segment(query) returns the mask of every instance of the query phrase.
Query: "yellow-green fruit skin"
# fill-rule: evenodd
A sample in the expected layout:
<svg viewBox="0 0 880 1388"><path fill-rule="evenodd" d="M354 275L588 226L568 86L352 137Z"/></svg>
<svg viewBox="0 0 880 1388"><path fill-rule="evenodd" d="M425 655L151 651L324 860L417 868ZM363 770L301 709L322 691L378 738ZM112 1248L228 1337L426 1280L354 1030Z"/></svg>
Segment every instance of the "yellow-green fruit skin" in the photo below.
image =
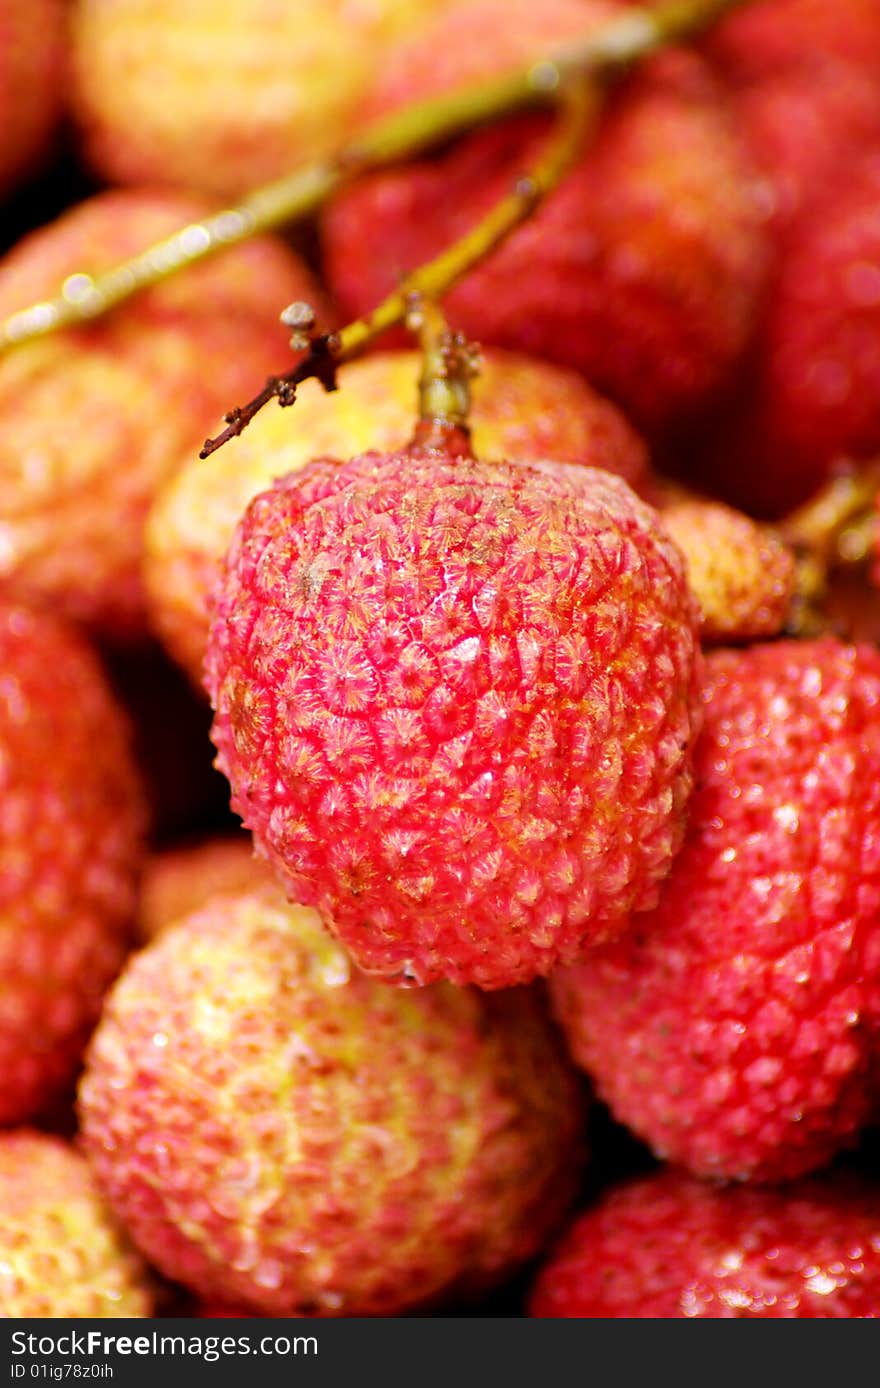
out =
<svg viewBox="0 0 880 1388"><path fill-rule="evenodd" d="M446 985L410 991L391 988L358 972L309 910L286 904L274 885L214 901L169 929L133 960L115 988L93 1041L79 1097L83 1142L103 1189L141 1250L160 1270L202 1297L265 1314L334 1316L391 1315L453 1297L479 1294L538 1252L570 1205L582 1153L583 1112L578 1084L536 996L524 989L491 996Z"/></svg>
<svg viewBox="0 0 880 1388"><path fill-rule="evenodd" d="M84 1157L60 1139L28 1129L0 1133L0 1318L113 1318L146 1317L153 1315L154 1301L148 1271L117 1225L97 1189Z"/></svg>

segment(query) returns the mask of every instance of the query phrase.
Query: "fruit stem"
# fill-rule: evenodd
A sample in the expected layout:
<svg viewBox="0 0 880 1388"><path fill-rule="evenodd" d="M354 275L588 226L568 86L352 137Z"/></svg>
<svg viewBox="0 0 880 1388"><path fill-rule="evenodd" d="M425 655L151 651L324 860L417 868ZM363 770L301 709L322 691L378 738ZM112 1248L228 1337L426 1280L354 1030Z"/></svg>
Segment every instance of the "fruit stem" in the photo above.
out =
<svg viewBox="0 0 880 1388"><path fill-rule="evenodd" d="M748 0L666 0L651 7L633 8L551 55L511 75L476 84L452 94L413 105L380 120L350 142L333 159L298 168L281 179L252 191L235 208L225 209L185 228L96 277L82 273L69 276L59 296L19 310L0 325L0 352L65 327L93 320L133 295L222 248L313 213L343 184L360 174L400 161L477 125L524 108L556 100L561 86L573 76L612 75L670 43L689 38L707 29L726 12L742 5Z"/></svg>
<svg viewBox="0 0 880 1388"><path fill-rule="evenodd" d="M422 353L422 366L418 389L419 419L412 446L420 450L442 449L446 452L456 452L471 456L469 420L471 401L470 383L477 373L480 365L479 345L469 342L464 334L451 330L438 304L417 295L412 301L406 316L407 329L418 336Z"/></svg>
<svg viewBox="0 0 880 1388"><path fill-rule="evenodd" d="M814 496L779 523L778 531L795 552L797 565L794 601L788 626L789 634L808 635L822 629L822 605L828 591L830 576L834 570L864 563L873 550L877 528L877 498L880 491L880 461L860 467L851 465L838 470Z"/></svg>
<svg viewBox="0 0 880 1388"><path fill-rule="evenodd" d="M204 459L230 439L239 435L259 410L275 396L283 407L293 403L297 386L308 377L317 377L328 391L336 388L335 367L361 354L383 332L408 318L415 304L434 304L469 270L495 249L538 205L570 169L582 152L586 132L600 111L601 94L595 85L579 81L568 84L555 96L561 113L537 165L527 174L517 179L510 193L500 200L475 227L432 259L405 276L398 287L368 315L354 321L336 333L319 336L313 340L309 351L289 374L269 378L261 391L247 405L233 409L226 417L226 428L215 438L206 440L199 456ZM468 403L462 399L448 406L454 413ZM304 308L297 304L297 318ZM288 309L281 317L289 321Z"/></svg>

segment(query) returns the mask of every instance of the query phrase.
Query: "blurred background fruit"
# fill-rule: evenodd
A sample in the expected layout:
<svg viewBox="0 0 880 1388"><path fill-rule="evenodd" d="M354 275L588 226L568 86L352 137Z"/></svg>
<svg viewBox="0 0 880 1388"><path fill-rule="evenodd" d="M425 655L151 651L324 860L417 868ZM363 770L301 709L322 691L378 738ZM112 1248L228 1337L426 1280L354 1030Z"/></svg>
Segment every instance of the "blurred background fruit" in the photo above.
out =
<svg viewBox="0 0 880 1388"><path fill-rule="evenodd" d="M74 1077L86 1039L99 1014L105 990L123 962L134 922L137 879L144 852L145 805L131 750L129 725L112 695L98 661L80 636L47 616L0 604L0 970L0 1123L17 1123L43 1111L61 1096Z"/></svg>
<svg viewBox="0 0 880 1388"><path fill-rule="evenodd" d="M52 139L61 116L65 63L65 0L0 0L0 130L0 198L20 183L32 180L49 158Z"/></svg>
<svg viewBox="0 0 880 1388"><path fill-rule="evenodd" d="M73 103L90 163L105 179L128 184L163 182L228 197L285 174L299 163L329 155L354 129L356 108L391 39L423 25L426 16L450 4L445 0L257 0L72 0Z"/></svg>
<svg viewBox="0 0 880 1388"><path fill-rule="evenodd" d="M752 328L764 275L766 246L757 182L711 74L694 54L675 53L649 64L613 94L597 134L577 167L530 220L448 294L446 303L452 324L478 340L576 367L651 433L662 433L707 406L733 374ZM346 315L367 311L391 289L399 276L469 229L533 162L548 121L538 114L511 118L456 142L449 151L364 178L334 199L323 216L324 269ZM537 8L530 0L476 0L438 16L422 33L390 50L364 107L370 117L388 113L420 96L437 95L512 69L618 12L619 6L600 0L554 0Z"/></svg>
<svg viewBox="0 0 880 1388"><path fill-rule="evenodd" d="M583 1113L577 1080L537 999L522 989L494 997L455 988L396 990L359 973L309 910L286 904L277 886L214 898L134 957L114 992L92 1046L79 1097L84 1149L110 1202L145 1255L165 1273L202 1297L268 1314L391 1315L458 1294L480 1295L534 1255L556 1229L574 1197L582 1152Z"/></svg>
<svg viewBox="0 0 880 1388"><path fill-rule="evenodd" d="M86 1160L66 1142L35 1131L18 1130L0 1133L0 1315L12 1318L123 1318L152 1316L156 1306L148 1269L130 1245L100 1194Z"/></svg>
<svg viewBox="0 0 880 1388"><path fill-rule="evenodd" d="M262 238L230 249L132 299L105 318L21 346L0 360L0 589L18 598L43 603L114 638L142 638L147 630L140 571L141 529L155 490L186 449L195 450L226 409L287 355L287 335L277 318L290 299L306 298L320 305L320 293L299 259L277 239ZM26 238L0 263L0 317L57 292L63 282L73 294L83 275L96 273L204 215L208 204L174 193L130 190L98 194Z"/></svg>

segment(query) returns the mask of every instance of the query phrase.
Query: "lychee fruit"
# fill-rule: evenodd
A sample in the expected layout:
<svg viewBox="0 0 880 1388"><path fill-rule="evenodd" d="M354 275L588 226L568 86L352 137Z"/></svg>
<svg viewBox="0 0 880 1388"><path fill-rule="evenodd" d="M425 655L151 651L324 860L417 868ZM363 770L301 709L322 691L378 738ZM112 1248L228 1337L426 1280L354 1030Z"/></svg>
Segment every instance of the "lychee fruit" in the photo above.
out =
<svg viewBox="0 0 880 1388"><path fill-rule="evenodd" d="M100 1195L84 1158L63 1140L45 1134L23 1129L0 1133L0 1318L107 1318L150 1317L154 1311L154 1299L146 1267L130 1245Z"/></svg>
<svg viewBox="0 0 880 1388"><path fill-rule="evenodd" d="M225 0L221 7L194 0L74 0L71 19L73 103L90 163L104 177L115 183L163 182L228 197L284 175L300 164L326 158L352 133L356 106L392 39L416 27L450 0L297 0L292 6L271 0Z"/></svg>
<svg viewBox="0 0 880 1388"><path fill-rule="evenodd" d="M778 532L725 505L701 497L681 495L662 507L662 522L686 559L689 584L701 608L701 640L707 644L727 644L771 637L782 632L791 607L795 586L795 557Z"/></svg>
<svg viewBox="0 0 880 1388"><path fill-rule="evenodd" d="M0 196L7 194L13 187L35 173L48 151L60 112L65 49L65 8L63 0L33 0L25 7L17 0L0 0L0 127L4 131L0 149Z"/></svg>
<svg viewBox="0 0 880 1388"><path fill-rule="evenodd" d="M159 492L147 522L144 573L152 623L167 647L200 689L208 622L208 599L237 522L250 500L276 478L323 454L347 458L369 448L384 450L402 446L411 434L421 359L416 351L382 352L340 368L338 392L328 395L311 379L298 388L295 411L267 410L256 418L241 437L205 461L189 455ZM622 476L638 490L649 485L645 446L615 407L597 396L575 372L509 353L488 350L473 386L472 437L479 455L525 461L549 457L603 467Z"/></svg>
<svg viewBox="0 0 880 1388"><path fill-rule="evenodd" d="M880 163L880 139L876 155L847 170L846 180L806 213L788 237L787 250L765 312L752 361L731 422L726 420L718 437L710 437L693 470L727 498L756 514L777 518L809 498L842 462L870 459L880 451Z"/></svg>
<svg viewBox="0 0 880 1388"><path fill-rule="evenodd" d="M730 1187L720 1189L673 1172L662 1172L613 1189L578 1219L540 1272L530 1299L530 1315L543 1318L876 1318L880 1313L880 1194L874 1183L841 1174L802 1181L779 1190Z"/></svg>
<svg viewBox="0 0 880 1388"><path fill-rule="evenodd" d="M726 383L747 342L764 274L765 236L759 190L712 76L694 53L664 53L621 86L611 98L595 136L577 166L531 218L449 293L445 301L451 323L472 337L575 367L649 431L661 431L704 407ZM461 139L446 152L366 177L336 196L322 218L327 276L347 314L367 312L410 270L471 228L534 162L547 133L549 117L534 114L509 119ZM537 8L530 0L479 0L442 14L411 40L389 51L367 106L368 115L385 114L419 95L436 95L523 65L619 13L619 6L600 0L554 0Z"/></svg>
<svg viewBox="0 0 880 1388"><path fill-rule="evenodd" d="M219 766L232 783L233 804L293 898L315 908L362 968L402 981L425 983L441 977L494 989L530 980L593 943L616 936L628 911L650 905L681 841L695 722L696 610L684 578L684 563L653 512L622 480L597 469L554 463L535 465L477 461L449 447L367 454L343 464L318 459L255 498L238 527L217 595L206 664Z"/></svg>
<svg viewBox="0 0 880 1388"><path fill-rule="evenodd" d="M587 1070L617 1118L650 1145L655 1153L706 1177L771 1181L791 1178L817 1168L854 1140L872 1112L870 1069L876 1049L880 973L880 652L829 638L763 644L708 654L703 692L705 722L695 750L695 780L686 838L654 910L634 917L620 940L552 976L553 1004L576 1060Z"/></svg>
<svg viewBox="0 0 880 1388"><path fill-rule="evenodd" d="M524 989L491 996L442 984L423 990L398 990L360 974L310 910L287 904L275 885L215 898L134 956L113 991L91 1046L79 1098L83 1146L113 1209L154 1266L204 1299L264 1314L334 1316L391 1315L455 1296L475 1295L508 1276L545 1244L571 1202L581 1159L583 1114L577 1082L538 1000Z"/></svg>
<svg viewBox="0 0 880 1388"><path fill-rule="evenodd" d="M133 765L127 722L109 690L98 661L80 637L49 617L4 603L0 605L0 1043L0 1125L21 1122L42 1111L72 1083L87 1038L97 1018L105 990L122 963L134 914L145 816L141 788Z"/></svg>
<svg viewBox="0 0 880 1388"><path fill-rule="evenodd" d="M276 369L287 353L287 335L277 316L293 297L319 301L313 281L295 255L277 240L264 238L229 249L167 280L91 324L18 346L0 362L0 589L24 601L44 603L113 637L141 635L147 630L139 562L144 518L157 486L187 448L194 450L231 403L252 392L254 377ZM59 292L65 281L71 294L92 275L204 216L208 205L166 192L125 191L101 194L66 212L58 221L29 235L0 264L0 317Z"/></svg>

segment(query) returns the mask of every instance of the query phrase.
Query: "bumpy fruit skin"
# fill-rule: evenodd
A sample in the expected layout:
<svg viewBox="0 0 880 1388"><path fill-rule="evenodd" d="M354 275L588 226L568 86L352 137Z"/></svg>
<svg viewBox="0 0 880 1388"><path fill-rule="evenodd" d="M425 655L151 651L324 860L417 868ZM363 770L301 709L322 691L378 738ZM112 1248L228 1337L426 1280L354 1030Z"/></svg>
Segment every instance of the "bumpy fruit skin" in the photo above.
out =
<svg viewBox="0 0 880 1388"><path fill-rule="evenodd" d="M649 65L615 94L581 162L534 216L446 297L450 319L471 337L576 367L648 430L661 430L703 406L728 377L746 342L764 269L764 228L750 169L709 73L694 54L674 53ZM326 270L341 303L348 313L369 310L412 268L474 225L535 158L549 126L543 116L525 116L467 136L445 154L365 178L336 197L322 221ZM440 17L421 38L390 51L367 110L373 115L528 62L618 11L600 0L553 0L538 7L529 0L482 0Z"/></svg>
<svg viewBox="0 0 880 1388"><path fill-rule="evenodd" d="M153 1313L153 1298L147 1269L126 1240L96 1188L85 1159L61 1139L24 1129L0 1134L0 1318L105 1318L150 1317Z"/></svg>
<svg viewBox="0 0 880 1388"><path fill-rule="evenodd" d="M880 986L880 655L872 646L852 647L827 637L816 641L782 642L708 654L704 687L705 723L695 752L695 780L687 836L654 911L635 917L621 941L552 977L554 1007L577 1061L587 1069L617 1117L664 1156L703 1176L771 1181L787 1179L816 1168L853 1140L871 1111L869 1069L876 1046Z"/></svg>
<svg viewBox="0 0 880 1388"><path fill-rule="evenodd" d="M272 879L266 862L255 856L250 835L208 837L198 842L182 844L156 852L147 861L141 882L138 913L138 934L142 940L149 941L180 918L198 909L210 898L218 894L230 894Z"/></svg>
<svg viewBox="0 0 880 1388"><path fill-rule="evenodd" d="M147 522L144 570L152 623L169 651L200 688L208 622L208 600L221 560L228 549L237 522L252 498L278 478L321 455L349 458L367 449L389 450L403 446L411 436L421 360L416 351L380 352L339 370L339 391L328 396L315 380L298 388L295 412L263 411L239 438L204 462L190 454L159 492ZM487 351L472 389L471 430L477 455L527 461L549 457L605 468L620 475L637 490L648 486L646 447L616 408L594 393L575 372L510 353Z"/></svg>
<svg viewBox="0 0 880 1388"><path fill-rule="evenodd" d="M701 638L705 644L724 644L776 636L784 627L794 590L795 574L794 554L772 528L756 523L743 513L713 501L688 497L676 499L662 509L663 524L686 558L689 585L699 604L701 613Z"/></svg>
<svg viewBox="0 0 880 1388"><path fill-rule="evenodd" d="M297 0L294 5L268 0L224 0L222 7L188 0L74 0L72 20L73 98L90 163L107 179L121 183L166 182L227 197L286 174L297 165L329 155L352 130L356 107L387 44L451 0Z"/></svg>
<svg viewBox="0 0 880 1388"><path fill-rule="evenodd" d="M217 597L206 664L219 766L233 785L233 806L295 899L314 906L364 969L403 981L428 982L441 977L493 988L530 980L595 942L617 935L627 911L650 904L681 840L695 719L696 611L683 577L683 562L651 510L619 479L597 470L549 463L540 468L416 451L402 454L366 454L345 464L319 459L254 499L237 531Z"/></svg>
<svg viewBox="0 0 880 1388"><path fill-rule="evenodd" d="M141 636L147 627L139 563L144 519L157 486L186 450L195 451L228 407L252 394L254 381L283 363L290 350L277 314L293 298L321 302L305 267L279 242L263 237L258 242L232 249L150 290L94 324L23 345L0 360L0 589L25 601L46 604L111 636ZM99 194L23 240L0 264L0 318L57 292L72 272L98 272L204 215L209 204L180 195L138 190Z"/></svg>
<svg viewBox="0 0 880 1388"><path fill-rule="evenodd" d="M205 1299L266 1314L394 1315L454 1292L484 1290L534 1254L556 1228L571 1200L581 1155L582 1112L577 1081L536 998L522 989L492 997L446 985L407 992L360 975L310 910L285 904L277 885L214 900L133 957L105 1009L79 1090L83 1144L104 1191L139 1247L158 1268Z"/></svg>
<svg viewBox="0 0 880 1388"><path fill-rule="evenodd" d="M99 663L79 637L51 619L4 603L0 605L0 896L0 1124L20 1123L46 1108L72 1080L107 987L122 963L134 914L137 876L143 853L144 810L141 787L133 765L127 720L111 695Z"/></svg>
<svg viewBox="0 0 880 1388"><path fill-rule="evenodd" d="M880 1315L880 1201L875 1184L839 1177L798 1182L781 1190L738 1188L718 1189L669 1171L612 1190L598 1205L580 1217L540 1273L530 1300L530 1315L543 1318L874 1318Z"/></svg>
<svg viewBox="0 0 880 1388"><path fill-rule="evenodd" d="M0 124L4 132L0 146L0 197L32 173L46 154L59 115L64 59L64 6L61 0L33 0L25 6L18 0L0 0Z"/></svg>

